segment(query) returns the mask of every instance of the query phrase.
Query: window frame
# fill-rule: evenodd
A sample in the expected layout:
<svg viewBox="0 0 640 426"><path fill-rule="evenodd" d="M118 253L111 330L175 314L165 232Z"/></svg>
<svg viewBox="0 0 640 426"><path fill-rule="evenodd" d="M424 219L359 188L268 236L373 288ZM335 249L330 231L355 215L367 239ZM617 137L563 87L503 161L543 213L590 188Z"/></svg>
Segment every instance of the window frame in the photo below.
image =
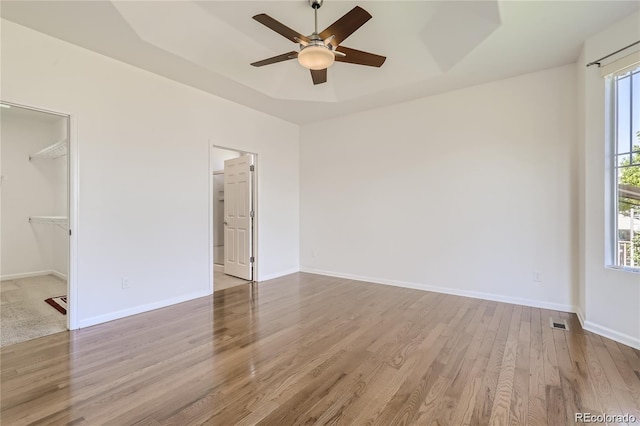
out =
<svg viewBox="0 0 640 426"><path fill-rule="evenodd" d="M630 60L639 56L639 51L606 67L603 76L605 80L605 135L608 140L607 145L609 152L607 156L606 179L607 183L605 187L609 190L605 197L609 206L607 210L611 216L607 223L611 227L608 231L609 236L606 240L610 246L606 251L606 267L640 274L640 265L628 266L620 264L619 247L619 229L618 224L619 210L619 158L628 154L631 164L628 166L634 166L633 159L634 154L640 153L633 150L634 143L633 118L630 119L630 143L629 152L618 154L618 85L619 77L630 72L629 79L630 102L632 102L633 90L633 75L640 73L640 61ZM623 64L616 69L616 63ZM631 103L631 114L633 114L633 104ZM633 218L631 218L631 226L634 226Z"/></svg>

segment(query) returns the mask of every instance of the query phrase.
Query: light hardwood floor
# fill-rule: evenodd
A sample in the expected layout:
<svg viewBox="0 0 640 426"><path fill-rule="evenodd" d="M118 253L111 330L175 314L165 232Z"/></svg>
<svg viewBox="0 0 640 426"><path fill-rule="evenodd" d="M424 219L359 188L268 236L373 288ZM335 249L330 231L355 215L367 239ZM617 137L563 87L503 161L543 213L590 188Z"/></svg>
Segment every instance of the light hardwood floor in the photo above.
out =
<svg viewBox="0 0 640 426"><path fill-rule="evenodd" d="M71 333L66 332L2 348L1 424L148 425L171 424L260 425L325 424L505 425L522 424L555 426L573 424L574 412L633 414L640 419L640 351L581 330L575 316L527 307L298 273L261 284L216 291L215 295ZM550 329L548 318L551 314L568 319L571 332Z"/></svg>

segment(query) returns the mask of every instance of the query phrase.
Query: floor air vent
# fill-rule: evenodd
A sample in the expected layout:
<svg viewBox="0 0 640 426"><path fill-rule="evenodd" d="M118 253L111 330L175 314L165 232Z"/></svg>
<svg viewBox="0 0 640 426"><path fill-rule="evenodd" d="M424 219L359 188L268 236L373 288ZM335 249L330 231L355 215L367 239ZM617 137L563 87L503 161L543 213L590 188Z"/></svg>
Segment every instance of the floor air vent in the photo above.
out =
<svg viewBox="0 0 640 426"><path fill-rule="evenodd" d="M566 321L567 320L561 320L550 317L549 319L551 328L563 330L568 331L569 329L568 325Z"/></svg>

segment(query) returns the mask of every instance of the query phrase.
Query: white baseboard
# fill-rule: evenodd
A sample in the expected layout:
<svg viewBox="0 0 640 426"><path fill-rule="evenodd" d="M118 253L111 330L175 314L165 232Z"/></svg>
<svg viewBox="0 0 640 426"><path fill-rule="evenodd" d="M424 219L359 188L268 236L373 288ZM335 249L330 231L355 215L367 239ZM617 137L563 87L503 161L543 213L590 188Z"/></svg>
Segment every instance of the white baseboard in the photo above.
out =
<svg viewBox="0 0 640 426"><path fill-rule="evenodd" d="M576 310L576 314L580 323L580 324L583 329L585 328L585 324L584 317L581 310L579 308Z"/></svg>
<svg viewBox="0 0 640 426"><path fill-rule="evenodd" d="M56 276L56 271L50 270L45 270L41 271L30 272L17 274L4 275L0 276L0 281L12 280L26 278L48 275L52 274Z"/></svg>
<svg viewBox="0 0 640 426"><path fill-rule="evenodd" d="M84 328L122 318L130 316L177 304L202 297L212 296L212 292L208 289L207 290L191 293L173 298L134 307L106 314L84 319L80 319L78 323L78 328Z"/></svg>
<svg viewBox="0 0 640 426"><path fill-rule="evenodd" d="M295 273L300 272L300 268L290 268L290 269L270 274L263 274L258 276L258 282L262 282L288 275Z"/></svg>
<svg viewBox="0 0 640 426"><path fill-rule="evenodd" d="M473 298L500 302L520 305L572 313L578 311L575 306L543 301L499 295L490 293L472 291L445 287L427 285L425 284L375 278L314 269L306 267L302 267L300 271L310 273L373 283L434 292L454 295Z"/></svg>
<svg viewBox="0 0 640 426"><path fill-rule="evenodd" d="M61 279L62 280L66 281L68 279L68 275L67 275L55 270L53 270L52 269L51 274Z"/></svg>
<svg viewBox="0 0 640 426"><path fill-rule="evenodd" d="M224 265L216 264L214 264L214 271L223 272L224 274Z"/></svg>
<svg viewBox="0 0 640 426"><path fill-rule="evenodd" d="M617 331L604 326L599 325L594 323L587 320L584 322L583 329L594 333L623 344L634 348L640 350L640 339Z"/></svg>
<svg viewBox="0 0 640 426"><path fill-rule="evenodd" d="M640 350L640 339L617 331L584 319L582 312L578 309L577 315L583 329L585 330L634 348Z"/></svg>

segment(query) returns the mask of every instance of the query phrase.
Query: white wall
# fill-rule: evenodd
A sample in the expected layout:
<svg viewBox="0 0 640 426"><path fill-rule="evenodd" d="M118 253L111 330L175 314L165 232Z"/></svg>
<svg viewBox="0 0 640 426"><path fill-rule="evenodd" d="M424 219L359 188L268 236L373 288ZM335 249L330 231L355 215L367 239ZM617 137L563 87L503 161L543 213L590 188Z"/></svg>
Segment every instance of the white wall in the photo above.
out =
<svg viewBox="0 0 640 426"><path fill-rule="evenodd" d="M64 262L67 250L66 231L60 227L44 224L28 223L29 216L66 216L66 156L56 160L44 159L29 161L29 156L62 139L57 130L64 118L52 121L38 118L38 113L22 116L16 107L11 110L2 109L1 126L2 186L1 215L2 219L1 248L2 256L0 266L2 278L7 279L53 271L66 275L67 266Z"/></svg>
<svg viewBox="0 0 640 426"><path fill-rule="evenodd" d="M260 162L258 171L259 209L259 279L263 280L298 270L299 237L298 128L294 125L53 38L7 21L2 20L2 100L73 114L76 125L75 134L79 158L78 290L77 299L79 326L85 326L200 296L209 294L210 253L209 246L209 142L258 154ZM128 277L132 288L122 290L121 277Z"/></svg>
<svg viewBox="0 0 640 426"><path fill-rule="evenodd" d="M301 127L301 266L303 270L347 277L572 311L577 302L577 255L574 248L577 237L577 163L575 159L576 121L575 68L570 65L323 122ZM534 271L540 271L542 282L534 282Z"/></svg>
<svg viewBox="0 0 640 426"><path fill-rule="evenodd" d="M584 68L587 63L640 39L640 13L635 13L586 41L577 66L580 136L581 164L580 184L581 206L584 216L580 229L580 238L582 242L581 261L581 275L579 285L581 296L580 311L585 328L640 349L640 274L606 268L605 235L605 214L609 208L605 200L605 105L604 82L597 67ZM631 52L627 50L621 57Z"/></svg>

